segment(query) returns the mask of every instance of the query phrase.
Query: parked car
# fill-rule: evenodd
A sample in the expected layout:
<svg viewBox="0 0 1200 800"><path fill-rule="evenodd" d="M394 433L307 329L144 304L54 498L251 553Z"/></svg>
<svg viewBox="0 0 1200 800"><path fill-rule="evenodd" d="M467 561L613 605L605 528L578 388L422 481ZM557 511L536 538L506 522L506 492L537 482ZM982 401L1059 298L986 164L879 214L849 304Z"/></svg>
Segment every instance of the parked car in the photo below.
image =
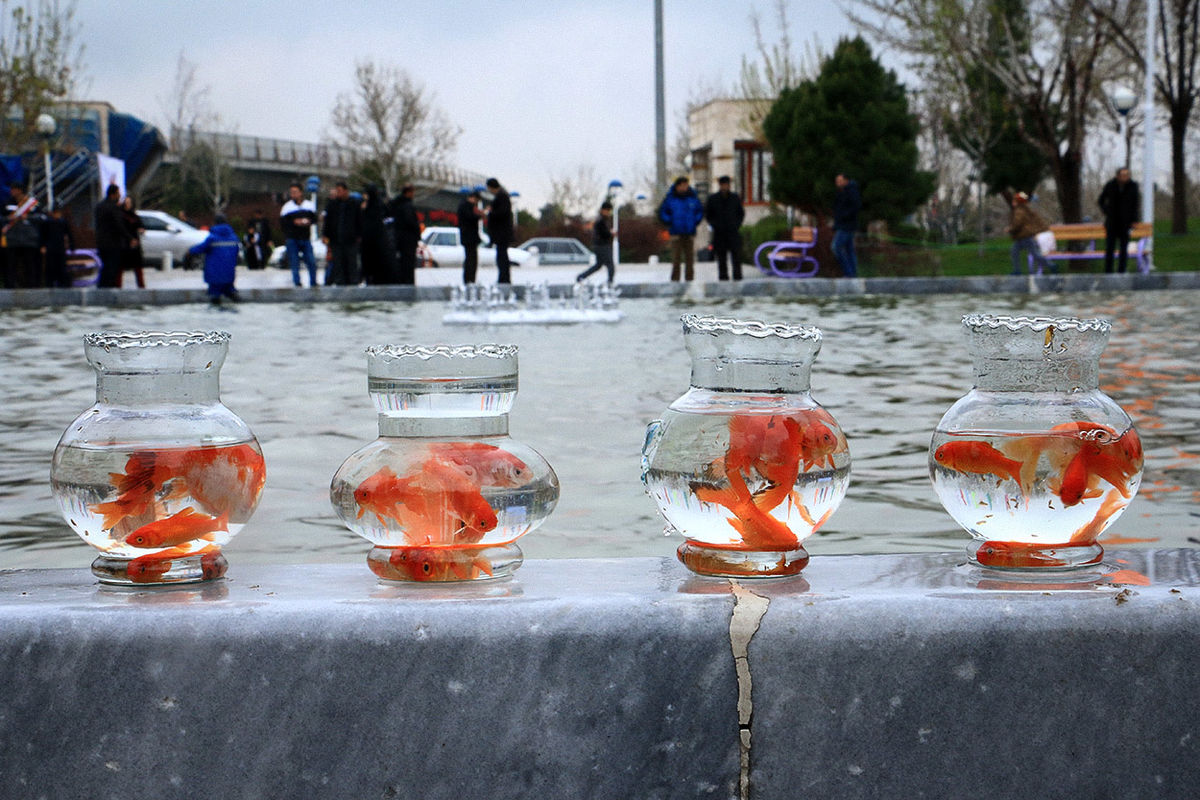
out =
<svg viewBox="0 0 1200 800"><path fill-rule="evenodd" d="M208 233L164 212L151 210L138 210L137 213L145 230L141 238L144 261L161 267L165 253L170 253L173 262L186 268L191 268L199 265L195 258L187 253L190 248L203 242L207 237Z"/></svg>
<svg viewBox="0 0 1200 800"><path fill-rule="evenodd" d="M538 265L555 265L564 264L593 265L596 260L595 254L578 240L574 238L541 237L531 239L521 244L518 248L536 256Z"/></svg>
<svg viewBox="0 0 1200 800"><path fill-rule="evenodd" d="M289 268L286 256L286 246L280 245L273 249L268 259L268 266L284 268ZM312 243L314 258L318 265L323 265L327 258L327 248L324 242L318 239Z"/></svg>
<svg viewBox="0 0 1200 800"><path fill-rule="evenodd" d="M427 257L431 266L461 268L464 256L464 252L460 239L460 233L457 227L429 227L423 232L421 242L424 248L420 252L423 259ZM496 251L486 234L481 234L482 241L478 249L478 267L492 267L496 265ZM538 262L536 255L510 246L507 250L510 263L513 267L528 266L536 266Z"/></svg>

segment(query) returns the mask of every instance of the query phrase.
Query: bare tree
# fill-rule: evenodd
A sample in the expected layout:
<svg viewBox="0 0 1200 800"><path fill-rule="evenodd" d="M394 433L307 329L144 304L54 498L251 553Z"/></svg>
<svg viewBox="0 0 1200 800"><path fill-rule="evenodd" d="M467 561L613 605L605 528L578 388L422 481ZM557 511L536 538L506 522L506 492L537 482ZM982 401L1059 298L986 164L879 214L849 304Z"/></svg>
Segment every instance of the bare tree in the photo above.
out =
<svg viewBox="0 0 1200 800"><path fill-rule="evenodd" d="M1200 0L1159 0L1156 27L1157 49L1163 65L1155 74L1156 93L1168 110L1171 133L1172 171L1172 234L1187 234L1187 210L1188 186L1186 144L1189 121L1200 93L1196 72L1200 42ZM1098 10L1109 23L1122 53L1135 62L1143 73L1145 69L1144 37L1139 34L1143 27L1129 27L1128 21L1112 18L1104 4L1100 2ZM1153 176L1144 176L1145 191L1153 191Z"/></svg>
<svg viewBox="0 0 1200 800"><path fill-rule="evenodd" d="M232 135L210 103L211 87L200 79L197 65L181 51L178 57L175 74L168 94L158 99L170 135L170 148L176 159L175 167L166 174L163 187L163 200L173 207L177 206L191 212L202 210L214 214L222 213L229 202L232 194L233 169L222 153L221 140Z"/></svg>
<svg viewBox="0 0 1200 800"><path fill-rule="evenodd" d="M993 0L855 0L856 5L872 13L851 15L856 23L882 42L917 57L915 67L924 75L964 58L983 67L1000 83L1013 107L1026 113L1015 115L1022 135L1045 154L1055 181L1063 221L1074 222L1082 219L1082 186L1083 158L1089 118L1102 101L1102 85L1116 69L1116 53L1109 18L1128 28L1134 5L1126 0L1031 0L1027 3L998 3ZM991 34L1000 25L1006 45L997 49Z"/></svg>
<svg viewBox="0 0 1200 800"><path fill-rule="evenodd" d="M566 217L585 218L596 210L605 197L606 185L598 175L596 167L590 164L581 164L573 172L564 172L551 176L549 202L553 206L557 207Z"/></svg>
<svg viewBox="0 0 1200 800"><path fill-rule="evenodd" d="M75 3L71 0L0 0L0 152L18 153L28 150L37 139L36 120L40 114L52 112L55 105L70 98L82 73L83 45L77 42L78 27L74 19Z"/></svg>
<svg viewBox="0 0 1200 800"><path fill-rule="evenodd" d="M338 95L330 120L332 141L355 152L355 167L375 177L389 197L411 174L411 162L418 160L441 161L453 152L462 129L451 123L433 103L433 95L403 69L391 64L363 61L356 64L354 88Z"/></svg>
<svg viewBox="0 0 1200 800"><path fill-rule="evenodd" d="M748 121L752 130L756 131L761 139L761 123L782 91L811 78L818 72L822 57L822 50L815 34L800 58L793 54L787 0L774 0L776 41L769 41L757 8L751 8L750 19L755 41L755 57L742 56L739 92L741 98L754 101L749 107Z"/></svg>

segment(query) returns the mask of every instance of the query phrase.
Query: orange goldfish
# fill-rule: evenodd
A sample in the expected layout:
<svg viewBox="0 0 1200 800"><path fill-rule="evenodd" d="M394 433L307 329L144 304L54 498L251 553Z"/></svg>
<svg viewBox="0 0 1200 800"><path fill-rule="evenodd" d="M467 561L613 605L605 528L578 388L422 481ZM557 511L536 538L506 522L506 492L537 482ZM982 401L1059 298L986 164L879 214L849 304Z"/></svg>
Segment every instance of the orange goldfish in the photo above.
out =
<svg viewBox="0 0 1200 800"><path fill-rule="evenodd" d="M103 516L102 526L106 529L114 529L125 517L141 517L153 508L158 491L174 477L175 470L168 451L145 450L132 453L127 460L124 473L110 473L109 478L118 495L115 500L93 505L90 509ZM172 496L178 495L177 490Z"/></svg>
<svg viewBox="0 0 1200 800"><path fill-rule="evenodd" d="M809 558L802 548L800 554L789 561L787 552L780 550L778 559L773 565L766 567L757 559L748 557L740 562L717 555L716 551L744 551L744 547L738 546L707 544L702 547L681 547L677 553L679 560L692 571L707 575L722 576L736 575L743 576L785 576L797 574L808 564Z"/></svg>
<svg viewBox="0 0 1200 800"><path fill-rule="evenodd" d="M228 512L239 519L248 516L258 499L265 483L266 472L263 456L257 448L249 444L228 446L204 447L176 453L176 472L185 481L188 492L203 508L211 513Z"/></svg>
<svg viewBox="0 0 1200 800"><path fill-rule="evenodd" d="M182 557L200 555L201 576L205 580L221 577L227 571L227 563L219 548L214 546L210 546L198 551L190 551L186 548L177 547L133 559L126 564L126 576L135 583L145 583L158 582L174 565L175 560Z"/></svg>
<svg viewBox="0 0 1200 800"><path fill-rule="evenodd" d="M953 441L941 445L935 451L934 458L937 462L954 471L995 476L1002 481L1009 478L1021 485L1021 462L1008 458L1000 451L988 443L980 441ZM1024 493L1023 485L1020 490Z"/></svg>
<svg viewBox="0 0 1200 800"><path fill-rule="evenodd" d="M474 478L453 464L433 458L423 464L422 482L435 497L441 497L438 519L430 520L432 528L443 531L448 516L455 543L476 543L499 523L495 511L483 496L478 483Z"/></svg>
<svg viewBox="0 0 1200 800"><path fill-rule="evenodd" d="M393 550L387 562L400 573L401 578L417 581L473 580L484 574L489 576L493 574L490 562L478 554L478 548L432 547L398 547Z"/></svg>
<svg viewBox="0 0 1200 800"><path fill-rule="evenodd" d="M800 544L797 536L781 521L756 504L744 480L738 472L728 475L730 484L728 490L705 486L692 486L697 499L723 506L735 515L726 520L740 534L746 549L763 550L792 550Z"/></svg>
<svg viewBox="0 0 1200 800"><path fill-rule="evenodd" d="M402 519L400 506L405 506L414 514L424 514L426 510L425 494L412 488L413 478L400 478L390 467L384 466L359 484L354 493L355 500L359 507L358 519L367 513L373 513L381 525L386 526L388 516L403 526L406 522Z"/></svg>
<svg viewBox="0 0 1200 800"><path fill-rule="evenodd" d="M189 505L175 514L139 527L125 538L125 543L138 548L147 548L174 547L201 537L206 537L218 531L228 531L228 515L224 512L216 518L198 513Z"/></svg>
<svg viewBox="0 0 1200 800"><path fill-rule="evenodd" d="M454 465L475 476L481 486L490 486L511 488L526 484L530 478L529 468L520 458L496 446L481 442L436 442L429 445L430 452L436 458Z"/></svg>
<svg viewBox="0 0 1200 800"><path fill-rule="evenodd" d="M985 541L975 553L975 559L981 566L1013 569L1059 567L1067 566L1065 561L1046 554L1043 550L1052 549L1055 545L1038 545L1020 542L1000 541Z"/></svg>
<svg viewBox="0 0 1200 800"><path fill-rule="evenodd" d="M1123 497L1119 490L1113 489L1108 492L1093 518L1074 532L1069 540L1073 544L1087 544L1096 540L1109 524L1113 517L1128 505L1128 500Z"/></svg>

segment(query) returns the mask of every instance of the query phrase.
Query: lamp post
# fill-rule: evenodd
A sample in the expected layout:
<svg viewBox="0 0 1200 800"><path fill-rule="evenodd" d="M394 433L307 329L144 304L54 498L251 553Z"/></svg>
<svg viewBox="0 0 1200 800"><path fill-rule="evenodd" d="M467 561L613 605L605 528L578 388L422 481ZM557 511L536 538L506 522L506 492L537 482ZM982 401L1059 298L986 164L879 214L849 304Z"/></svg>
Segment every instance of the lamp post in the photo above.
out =
<svg viewBox="0 0 1200 800"><path fill-rule="evenodd" d="M1120 116L1121 122L1121 135L1125 142L1125 158L1122 164L1129 167L1131 152L1131 134L1129 124L1128 115L1137 103L1138 98L1135 92L1125 85L1119 85L1111 90L1110 100L1114 108Z"/></svg>
<svg viewBox="0 0 1200 800"><path fill-rule="evenodd" d="M619 198L620 192L623 187L622 182L617 179L612 179L608 185L608 194L614 206L613 221L613 239L612 243L614 267L619 266L619 243L618 239L619 227Z"/></svg>
<svg viewBox="0 0 1200 800"><path fill-rule="evenodd" d="M50 148L50 141L56 130L56 121L50 114L42 113L36 118L35 125L38 134L43 137L45 146L44 153L44 165L46 174L47 190L47 210L52 210L54 206L52 163Z"/></svg>
<svg viewBox="0 0 1200 800"><path fill-rule="evenodd" d="M519 217L516 202L516 200L521 196L519 191L514 190L509 192L510 200L512 203L513 225L513 232L515 237Z"/></svg>

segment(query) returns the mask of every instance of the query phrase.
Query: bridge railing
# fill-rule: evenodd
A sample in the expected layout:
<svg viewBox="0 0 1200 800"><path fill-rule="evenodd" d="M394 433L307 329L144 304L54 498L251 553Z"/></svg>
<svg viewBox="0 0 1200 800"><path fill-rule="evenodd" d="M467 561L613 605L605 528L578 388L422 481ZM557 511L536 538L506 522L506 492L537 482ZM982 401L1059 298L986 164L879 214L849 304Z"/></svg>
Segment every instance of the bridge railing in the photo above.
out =
<svg viewBox="0 0 1200 800"><path fill-rule="evenodd" d="M173 132L170 154L176 155L194 144L203 144L215 148L221 157L236 162L294 166L299 169L350 170L356 162L354 150L334 144L316 143L228 133L189 130ZM413 180L455 186L475 186L484 182L484 176L442 162L423 160L412 160L407 163L407 171Z"/></svg>

